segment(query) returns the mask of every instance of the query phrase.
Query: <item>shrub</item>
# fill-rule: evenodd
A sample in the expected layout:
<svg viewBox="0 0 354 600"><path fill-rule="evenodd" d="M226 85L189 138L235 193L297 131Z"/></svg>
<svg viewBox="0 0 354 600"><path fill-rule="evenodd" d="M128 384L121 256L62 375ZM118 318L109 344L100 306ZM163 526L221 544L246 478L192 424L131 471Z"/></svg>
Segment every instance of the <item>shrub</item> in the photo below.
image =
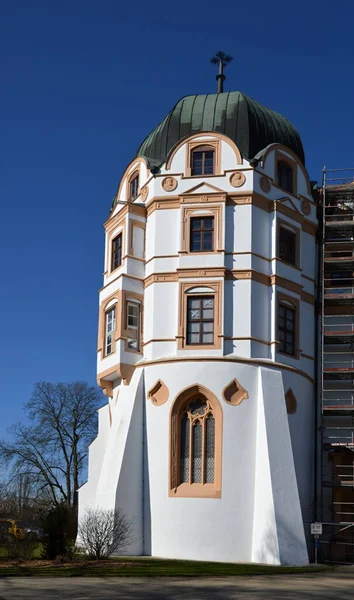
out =
<svg viewBox="0 0 354 600"><path fill-rule="evenodd" d="M79 522L79 535L80 543L86 555L90 559L106 559L115 552L121 551L129 545L133 539L132 534L132 522L128 520L126 516L122 514L120 510L111 510L100 508L87 509L85 513Z"/></svg>
<svg viewBox="0 0 354 600"><path fill-rule="evenodd" d="M33 554L35 550L38 545L38 541L37 537L30 534L26 534L23 536L19 537L9 534L4 544L6 551L8 557L13 558L26 560L32 558Z"/></svg>
<svg viewBox="0 0 354 600"><path fill-rule="evenodd" d="M71 549L75 545L76 517L74 511L65 505L58 505L49 511L44 518L43 523L43 531L44 535L43 546L43 557L50 559L54 559L58 556L65 556L69 558Z"/></svg>

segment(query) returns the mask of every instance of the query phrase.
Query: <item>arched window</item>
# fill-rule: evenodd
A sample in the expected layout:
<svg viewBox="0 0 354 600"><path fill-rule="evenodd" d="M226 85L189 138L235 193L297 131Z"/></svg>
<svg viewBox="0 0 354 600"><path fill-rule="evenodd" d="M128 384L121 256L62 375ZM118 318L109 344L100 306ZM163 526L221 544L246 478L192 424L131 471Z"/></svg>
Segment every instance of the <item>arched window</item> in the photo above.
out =
<svg viewBox="0 0 354 600"><path fill-rule="evenodd" d="M212 408L206 399L202 396L198 396L194 398L185 406L184 413L180 421L181 432L180 435L180 483L214 483L215 473L215 421Z"/></svg>
<svg viewBox="0 0 354 600"><path fill-rule="evenodd" d="M191 151L191 176L202 175L207 175L214 174L215 166L215 149L210 146L199 146Z"/></svg>
<svg viewBox="0 0 354 600"><path fill-rule="evenodd" d="M133 201L138 197L139 193L139 174L135 172L129 181L129 201Z"/></svg>
<svg viewBox="0 0 354 600"><path fill-rule="evenodd" d="M171 491L170 495L206 497L220 497L221 491L221 436L222 416L220 404L209 390L202 391L202 386L197 385L184 392L178 397L172 410L171 479Z"/></svg>
<svg viewBox="0 0 354 600"><path fill-rule="evenodd" d="M282 160L278 160L277 165L277 183L282 189L292 193L294 188L293 175L293 169L288 162Z"/></svg>

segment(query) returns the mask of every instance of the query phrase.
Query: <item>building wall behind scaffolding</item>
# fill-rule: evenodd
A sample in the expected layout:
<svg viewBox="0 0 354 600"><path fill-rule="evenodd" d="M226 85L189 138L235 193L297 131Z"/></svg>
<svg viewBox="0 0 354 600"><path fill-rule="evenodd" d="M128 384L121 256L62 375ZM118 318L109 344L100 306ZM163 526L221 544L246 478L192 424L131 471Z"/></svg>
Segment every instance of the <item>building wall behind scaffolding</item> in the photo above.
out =
<svg viewBox="0 0 354 600"><path fill-rule="evenodd" d="M340 523L345 526L337 529L342 535L332 534L331 540L332 554L353 554L353 527L345 528L346 524L354 523L354 169L350 171L324 171L323 200L322 305L321 315L322 321L321 370L322 420L322 520L328 523Z"/></svg>

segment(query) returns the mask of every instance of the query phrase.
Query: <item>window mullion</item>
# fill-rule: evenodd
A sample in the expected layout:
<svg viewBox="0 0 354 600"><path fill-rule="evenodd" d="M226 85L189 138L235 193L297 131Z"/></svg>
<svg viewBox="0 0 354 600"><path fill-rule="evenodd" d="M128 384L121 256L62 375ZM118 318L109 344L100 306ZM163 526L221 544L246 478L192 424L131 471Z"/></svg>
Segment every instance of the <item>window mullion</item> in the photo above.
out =
<svg viewBox="0 0 354 600"><path fill-rule="evenodd" d="M202 425L202 464L201 483L204 484L205 482L205 471L206 451L206 435L205 430L206 424L206 420L205 415L201 421Z"/></svg>
<svg viewBox="0 0 354 600"><path fill-rule="evenodd" d="M202 332L203 330L202 310L202 299L200 299L199 302L200 319L199 320L199 344L202 344L203 334Z"/></svg>
<svg viewBox="0 0 354 600"><path fill-rule="evenodd" d="M192 484L193 478L193 428L192 419L190 416L189 419L190 434L189 443L189 484Z"/></svg>

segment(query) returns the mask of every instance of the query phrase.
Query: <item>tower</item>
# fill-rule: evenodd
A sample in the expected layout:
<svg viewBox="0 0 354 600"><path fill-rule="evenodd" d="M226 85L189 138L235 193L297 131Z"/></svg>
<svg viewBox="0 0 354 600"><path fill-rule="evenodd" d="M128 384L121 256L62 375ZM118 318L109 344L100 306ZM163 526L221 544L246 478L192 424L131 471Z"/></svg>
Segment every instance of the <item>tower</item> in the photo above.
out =
<svg viewBox="0 0 354 600"><path fill-rule="evenodd" d="M144 141L123 175L106 226L104 287L100 290L97 378L109 401L99 412L99 435L90 447L88 481L79 490L80 513L90 506L117 507L134 520L135 540L127 552L177 558L302 565L308 561L303 523L311 522L314 393L315 255L316 212L299 134L288 120L239 92L184 96Z"/></svg>

